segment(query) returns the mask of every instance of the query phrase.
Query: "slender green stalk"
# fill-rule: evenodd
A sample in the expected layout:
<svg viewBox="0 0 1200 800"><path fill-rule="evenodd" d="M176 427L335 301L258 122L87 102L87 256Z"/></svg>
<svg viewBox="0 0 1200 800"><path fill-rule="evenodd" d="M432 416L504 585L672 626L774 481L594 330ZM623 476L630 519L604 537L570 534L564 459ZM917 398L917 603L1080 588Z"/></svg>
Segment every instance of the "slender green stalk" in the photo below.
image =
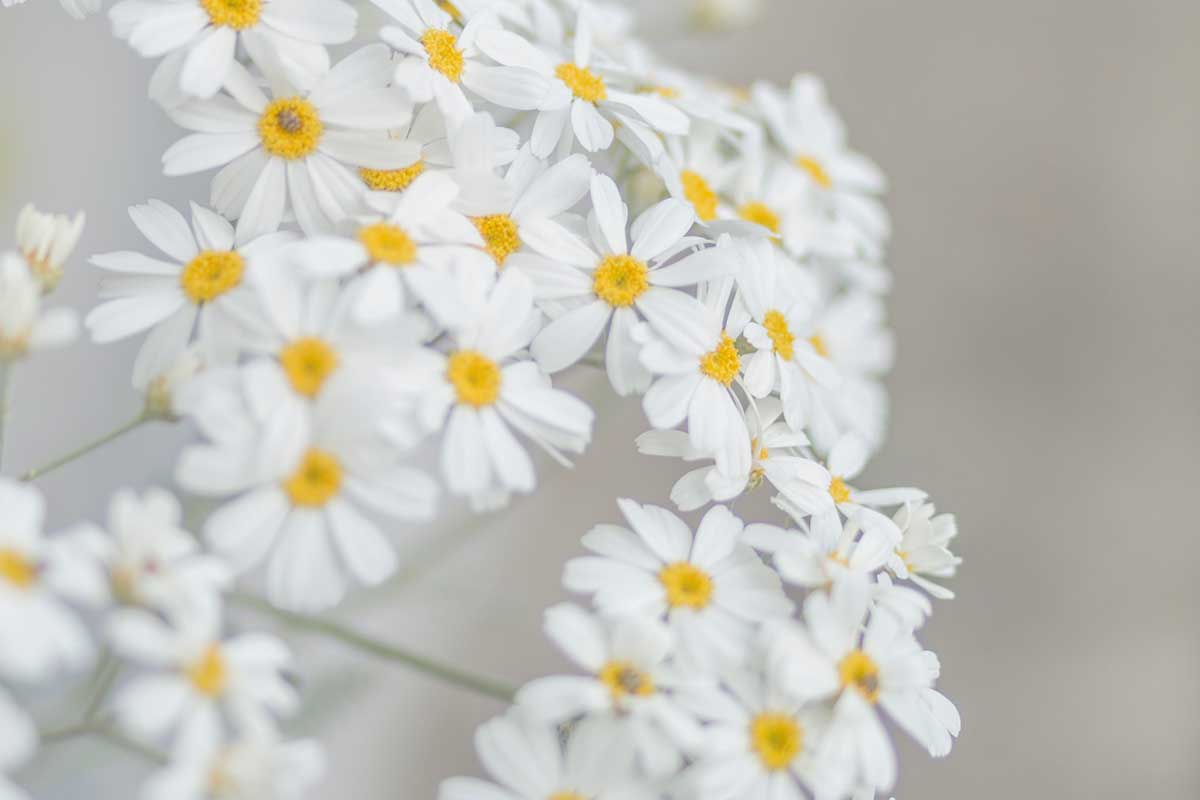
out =
<svg viewBox="0 0 1200 800"><path fill-rule="evenodd" d="M506 702L512 702L516 692L515 688L488 677L482 676L442 663L430 658L378 640L328 620L313 616L277 609L259 598L243 595L234 595L230 599L240 605L271 616L300 631L304 631L335 640L355 649L371 654L387 661L400 664L425 673L448 683Z"/></svg>
<svg viewBox="0 0 1200 800"><path fill-rule="evenodd" d="M97 717L114 684L121 670L121 662L110 653L106 653L101 665L96 674L91 697L85 709L83 717L83 721L92 721Z"/></svg>
<svg viewBox="0 0 1200 800"><path fill-rule="evenodd" d="M41 732L39 737L42 744L46 746L83 737L94 736L122 749L140 756L155 763L164 764L168 759L164 754L127 736L112 725L109 721L101 719L93 719Z"/></svg>
<svg viewBox="0 0 1200 800"><path fill-rule="evenodd" d="M130 432L149 422L155 418L143 411L134 418L92 441L41 466L31 469L21 476L22 481L29 482L60 468L120 438Z"/></svg>
<svg viewBox="0 0 1200 800"><path fill-rule="evenodd" d="M0 466L3 465L4 452L8 425L12 402L12 394L13 378L12 362L3 360L0 364Z"/></svg>

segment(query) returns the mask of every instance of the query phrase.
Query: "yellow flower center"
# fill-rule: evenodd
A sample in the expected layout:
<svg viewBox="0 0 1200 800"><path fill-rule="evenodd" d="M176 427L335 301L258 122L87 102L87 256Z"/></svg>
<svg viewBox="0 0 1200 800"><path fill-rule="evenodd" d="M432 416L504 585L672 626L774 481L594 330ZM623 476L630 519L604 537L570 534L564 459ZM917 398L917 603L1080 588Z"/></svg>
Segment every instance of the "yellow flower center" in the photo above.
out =
<svg viewBox="0 0 1200 800"><path fill-rule="evenodd" d="M451 16L456 23L463 24L464 20L462 13L455 4L447 0L437 0L437 6L442 10Z"/></svg>
<svg viewBox="0 0 1200 800"><path fill-rule="evenodd" d="M507 258L521 247L522 243L519 237L518 225L506 213L472 218L472 222L479 231L485 242L485 248L492 257L498 266L502 266Z"/></svg>
<svg viewBox="0 0 1200 800"><path fill-rule="evenodd" d="M456 391L458 402L478 408L494 404L499 397L502 378L500 367L492 360L476 351L465 350L456 352L449 358L446 372L447 378Z"/></svg>
<svg viewBox="0 0 1200 800"><path fill-rule="evenodd" d="M778 234L781 226L780 217L768 206L763 202L752 201L741 205L738 209L738 214L742 219L759 225L766 228L774 234Z"/></svg>
<svg viewBox="0 0 1200 800"><path fill-rule="evenodd" d="M358 238L365 248L372 262L383 263L396 267L408 265L416 260L418 249L412 238L403 229L388 223L380 222L361 228L358 233Z"/></svg>
<svg viewBox="0 0 1200 800"><path fill-rule="evenodd" d="M715 349L703 356L700 360L700 366L701 372L725 386L730 386L740 369L740 358L733 340L727 334L722 333L721 340Z"/></svg>
<svg viewBox="0 0 1200 800"><path fill-rule="evenodd" d="M226 688L228 675L225 660L218 646L214 644L207 648L201 658L187 670L187 676L195 689L202 694L211 697L219 695Z"/></svg>
<svg viewBox="0 0 1200 800"><path fill-rule="evenodd" d="M714 588L711 577L701 570L688 562L675 562L661 569L658 576L666 591L668 604L673 608L684 607L700 610L706 607L711 601Z"/></svg>
<svg viewBox="0 0 1200 800"><path fill-rule="evenodd" d="M212 25L219 27L227 27L237 30L244 30L252 27L259 22L262 9L262 0L200 0L200 5L208 15Z"/></svg>
<svg viewBox="0 0 1200 800"><path fill-rule="evenodd" d="M827 345L822 336L818 334L815 334L809 338L809 342L817 354L823 357L829 357L829 350Z"/></svg>
<svg viewBox="0 0 1200 800"><path fill-rule="evenodd" d="M567 62L559 65L555 71L556 76L565 84L575 97L591 103L596 103L607 99L607 89L603 78L586 67L581 67L573 63Z"/></svg>
<svg viewBox="0 0 1200 800"><path fill-rule="evenodd" d="M185 266L180 276L180 283L184 293L192 302L198 304L211 301L238 286L242 280L245 264L243 257L235 251L203 251Z"/></svg>
<svg viewBox="0 0 1200 800"><path fill-rule="evenodd" d="M599 673L599 680L610 689L615 701L627 695L646 696L654 693L655 687L650 677L629 663L624 662L610 661L603 666Z"/></svg>
<svg viewBox="0 0 1200 800"><path fill-rule="evenodd" d="M315 107L304 99L293 97L274 100L268 105L261 115L258 125L259 134L265 150L272 155L288 160L295 160L305 158L316 150L325 129Z"/></svg>
<svg viewBox="0 0 1200 800"><path fill-rule="evenodd" d="M771 310L765 314L763 324L772 342L774 350L782 359L790 361L793 357L795 337L789 330L786 319L782 313L776 310Z"/></svg>
<svg viewBox="0 0 1200 800"><path fill-rule="evenodd" d="M861 650L855 650L846 656L839 665L839 675L843 689L851 688L857 691L869 702L873 704L878 700L880 691L879 680L879 668L875 661L867 654Z"/></svg>
<svg viewBox="0 0 1200 800"><path fill-rule="evenodd" d="M689 170L683 170L680 176L685 197L693 206L699 219L706 222L717 218L718 196L706 179L696 172Z"/></svg>
<svg viewBox="0 0 1200 800"><path fill-rule="evenodd" d="M38 574L37 566L20 553L9 549L0 549L0 578L5 580L17 588L28 588L36 581Z"/></svg>
<svg viewBox="0 0 1200 800"><path fill-rule="evenodd" d="M313 397L317 395L327 379L338 367L340 360L337 351L324 341L314 337L305 337L293 341L281 351L279 359L285 373L295 391L304 396Z"/></svg>
<svg viewBox="0 0 1200 800"><path fill-rule="evenodd" d="M427 53L429 66L451 81L456 83L460 80L465 63L463 52L457 45L457 38L448 31L436 28L429 28L421 36L421 42Z"/></svg>
<svg viewBox="0 0 1200 800"><path fill-rule="evenodd" d="M797 155L793 160L794 165L807 173L818 186L827 189L832 187L832 181L828 173L820 161L809 156L801 155Z"/></svg>
<svg viewBox="0 0 1200 800"><path fill-rule="evenodd" d="M649 288L648 269L645 263L629 255L613 255L604 259L594 272L593 278L593 290L597 297L614 307L628 307Z"/></svg>
<svg viewBox="0 0 1200 800"><path fill-rule="evenodd" d="M312 508L323 506L339 493L342 481L342 468L336 457L329 453L312 447L304 456L295 472L284 482L283 487L293 505Z"/></svg>
<svg viewBox="0 0 1200 800"><path fill-rule="evenodd" d="M804 732L800 725L790 716L776 713L761 713L753 719L750 726L751 745L763 764L768 770L775 771L786 769L802 750L804 741Z"/></svg>
<svg viewBox="0 0 1200 800"><path fill-rule="evenodd" d="M369 189L376 191L400 192L408 188L411 183L425 171L425 165L423 161L417 161L412 165L403 169L383 170L364 168L359 169L360 176Z"/></svg>
<svg viewBox="0 0 1200 800"><path fill-rule="evenodd" d="M836 476L832 478L829 488L829 492L835 503L842 503L849 502L851 498L851 490L842 478Z"/></svg>

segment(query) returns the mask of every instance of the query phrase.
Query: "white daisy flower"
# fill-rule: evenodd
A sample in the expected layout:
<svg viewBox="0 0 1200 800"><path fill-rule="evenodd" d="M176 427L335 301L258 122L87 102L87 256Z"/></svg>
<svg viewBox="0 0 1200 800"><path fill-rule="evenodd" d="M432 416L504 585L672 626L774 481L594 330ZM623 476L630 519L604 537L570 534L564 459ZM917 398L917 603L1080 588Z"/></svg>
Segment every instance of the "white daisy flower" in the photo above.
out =
<svg viewBox="0 0 1200 800"><path fill-rule="evenodd" d="M181 387L200 373L205 367L205 362L196 345L191 345L181 353L173 355L163 352L147 359L144 370L133 376L132 386L143 396L145 413L151 418L175 421L180 414L175 402Z"/></svg>
<svg viewBox="0 0 1200 800"><path fill-rule="evenodd" d="M805 628L793 624L779 630L772 640L770 659L781 671L785 687L802 699L834 701L833 717L821 747L830 758L852 760L856 774L863 783L886 791L896 780L896 756L877 709L881 709L934 756L946 756L960 730L959 714L951 702L931 687L939 674L939 663L934 653L924 650L894 614L869 613L870 590L867 582L852 575L835 582L830 592L812 592L804 603Z"/></svg>
<svg viewBox="0 0 1200 800"><path fill-rule="evenodd" d="M298 87L270 65L262 65L273 91L269 98L246 70L235 62L227 77L224 94L207 100L193 100L168 112L181 127L197 132L174 144L163 156L164 173L173 177L225 166L212 181L212 205L221 215L238 220L237 241L241 244L277 229L289 208L306 234L326 231L359 207L364 184L350 168L395 169L409 166L420 157L418 145L389 138L386 131L408 124L412 107L402 91L389 85L392 70L389 49L382 44L363 47L326 71L310 88Z"/></svg>
<svg viewBox="0 0 1200 800"><path fill-rule="evenodd" d="M837 217L850 223L866 243L881 243L890 234L890 223L886 211L876 196L886 188L886 181L878 167L865 157L851 151L846 147L844 125L828 102L824 86L820 80L810 75L796 75L786 95L776 87L761 82L754 85L753 94L755 106L765 120L770 131L794 166Z"/></svg>
<svg viewBox="0 0 1200 800"><path fill-rule="evenodd" d="M451 333L453 344L449 355L431 354L431 370L438 378L422 400L421 417L428 430L446 427L442 448L443 474L451 492L480 498L486 494L533 491L536 484L533 461L509 428L524 434L563 464L568 463L559 451L581 453L590 441L594 412L586 403L554 387L534 362L519 357L540 323L540 315L533 307L533 288L521 272L505 271L493 287L479 275L473 275L463 294L466 324Z"/></svg>
<svg viewBox="0 0 1200 800"><path fill-rule="evenodd" d="M793 694L775 671L768 669L764 676L756 669L732 672L724 678L724 687L690 690L681 694L681 701L709 723L704 743L697 749L694 760L678 780L685 796L719 800L798 800L809 795L822 798L844 797L853 784L852 763L836 759L821 751L821 738L828 724L828 712L805 697Z"/></svg>
<svg viewBox="0 0 1200 800"><path fill-rule="evenodd" d="M325 45L343 44L354 38L358 16L352 5L337 0L124 0L115 4L109 12L115 34L145 58L166 57L154 79L156 83L168 83L192 97L211 98L219 91L236 60L239 43L260 66L282 70L295 85L306 87L330 67Z"/></svg>
<svg viewBox="0 0 1200 800"><path fill-rule="evenodd" d="M812 319L815 298L807 294L797 275L799 271L769 240L740 240L733 246L737 253L738 311L744 310L750 321L740 330L754 350L745 367L744 386L753 397L761 398L778 391L787 424L797 431L805 428L816 404L820 402L817 388L837 389L842 376L825 356L827 346L815 331Z"/></svg>
<svg viewBox="0 0 1200 800"><path fill-rule="evenodd" d="M103 603L106 594L104 577L86 556L61 542L45 538L42 531L46 503L34 487L0 479L0 507L3 511L4 523L0 528L0 640L6 644L0 651L0 676L22 683L36 682L66 672L77 672L91 665L95 650L88 630L66 601L71 600L87 606L97 606Z"/></svg>
<svg viewBox="0 0 1200 800"><path fill-rule="evenodd" d="M948 546L958 533L956 520L953 514L935 515L935 506L930 503L905 503L892 518L902 534L889 567L898 578L911 581L937 599L952 599L955 593L928 578L953 578L962 559L951 552Z"/></svg>
<svg viewBox="0 0 1200 800"><path fill-rule="evenodd" d="M476 41L477 47L500 64L527 69L549 81L549 92L541 101L530 139L533 155L546 159L559 147L567 154L576 140L588 153L608 150L616 135L651 165L662 152L663 146L658 134L687 135L690 123L687 116L658 97L619 90L609 85L610 75L593 63L593 15L580 9L577 17L572 55L557 58L517 34L497 28L480 31Z"/></svg>
<svg viewBox="0 0 1200 800"><path fill-rule="evenodd" d="M763 564L754 551L740 541L744 523L723 506L715 506L705 515L695 536L684 522L666 509L619 500L620 509L634 531L612 525L599 525L582 538L584 546L596 555L573 559L566 564L563 583L568 590L592 594L596 605L604 615L665 618L676 636L683 665L718 666L736 664L746 660L749 641L757 624L788 615L792 605L783 593L778 576Z"/></svg>
<svg viewBox="0 0 1200 800"><path fill-rule="evenodd" d="M423 103L434 99L452 128L475 111L463 88L500 107L515 110L531 110L539 108L549 89L549 81L534 71L517 66L489 65L476 42L483 32L496 26L497 20L489 14L473 16L457 35L450 28L455 19L432 0L372 0L401 25L383 27L380 37L403 55L395 70L394 84L405 89L414 102Z"/></svg>
<svg viewBox="0 0 1200 800"><path fill-rule="evenodd" d="M113 700L113 710L121 724L131 735L153 742L169 740L180 753L212 745L221 740L227 723L238 730L258 730L274 728L275 718L291 714L299 705L299 694L284 675L293 659L284 642L267 634L244 634L221 641L219 613L199 612L168 621L144 610L129 609L116 612L109 620L107 636L114 649L121 656L151 671L120 687Z"/></svg>
<svg viewBox="0 0 1200 800"><path fill-rule="evenodd" d="M655 170L662 180L671 196L691 204L700 223L709 223L718 219L721 203L721 194L735 179L741 165L740 160L723 151L724 136L720 128L712 124L693 124L691 131L687 137L666 137L666 154L655 164Z"/></svg>
<svg viewBox="0 0 1200 800"><path fill-rule="evenodd" d="M404 520L427 520L434 515L437 487L425 473L399 464L395 446L381 429L392 395L352 377L330 381L311 404L297 399L285 371L273 362L258 361L239 369L210 370L186 386L179 399L179 407L202 428L210 443L185 449L177 466L177 481L188 491L207 496L239 495L210 515L204 530L207 543L242 573L266 561L267 596L277 607L302 611L322 610L339 602L346 592L347 575L363 585L377 585L395 571L398 557L379 527L364 515L364 509Z"/></svg>
<svg viewBox="0 0 1200 800"><path fill-rule="evenodd" d="M131 490L121 490L114 494L109 505L107 533L91 526L71 535L70 543L96 560L107 576L112 599L120 604L142 606L168 614L190 614L196 610L215 611L220 605L220 595L232 582L232 572L222 560L201 552L195 538L182 528L182 511L176 498L166 490L150 489L140 497Z"/></svg>
<svg viewBox="0 0 1200 800"><path fill-rule="evenodd" d="M63 274L63 266L74 250L82 234L85 223L85 215L81 210L73 217L41 213L31 204L27 204L18 215L16 231L16 246L41 284L44 292L50 292L57 286Z"/></svg>
<svg viewBox="0 0 1200 800"><path fill-rule="evenodd" d="M320 744L313 740L283 741L272 731L251 731L232 741L207 743L188 752L176 755L167 766L148 778L143 788L143 800L223 800L227 798L253 798L264 800L301 800L326 771L326 755Z"/></svg>
<svg viewBox="0 0 1200 800"><path fill-rule="evenodd" d="M670 497L681 511L695 510L711 502L727 502L760 486L764 479L780 492L786 494L796 486L827 486L829 480L827 471L822 465L801 455L797 449L808 445L808 437L795 431L783 420L781 404L776 397L767 397L747 406L745 413L745 436L749 438L750 461L745 469L735 475L726 475L713 464L692 470L679 479L672 489ZM677 458L687 461L711 460L714 455L699 450L694 446L688 433L675 430L651 430L640 435L636 441L640 454Z"/></svg>
<svg viewBox="0 0 1200 800"><path fill-rule="evenodd" d="M21 256L15 253L0 253L0 365L25 358L31 353L63 346L74 340L78 329L78 321L74 310L64 308L42 309L42 285Z"/></svg>
<svg viewBox="0 0 1200 800"><path fill-rule="evenodd" d="M553 676L534 680L522 688L515 699L521 710L544 722L561 724L582 716L606 715L616 717L637 749L640 762L650 775L661 776L676 772L683 763L682 753L698 745L702 735L697 719L677 706L670 692L689 679L669 664L674 644L670 631L657 620L631 619L604 621L572 604L564 603L548 609L545 619L545 632L575 665L591 673L587 676Z"/></svg>
<svg viewBox="0 0 1200 800"><path fill-rule="evenodd" d="M766 524L748 524L744 536L746 543L762 552L771 554L774 568L786 582L809 589L825 588L848 573L870 578L882 569L894 551L894 539L879 527L863 527L856 516L843 523L838 514L828 513L813 516L809 522L798 521L799 529L788 529Z"/></svg>
<svg viewBox="0 0 1200 800"><path fill-rule="evenodd" d="M289 257L314 278L334 278L357 274L352 294L354 299L353 314L359 323L370 324L390 318L417 301L444 325L458 324L464 312L455 284L454 270L471 270L490 275L495 267L483 248L483 239L468 219L452 207L460 191L451 177L443 172L421 175L401 195L373 195L371 202L375 214L356 216L343 223L348 235L312 237L289 250Z"/></svg>
<svg viewBox="0 0 1200 800"><path fill-rule="evenodd" d="M104 300L86 316L85 323L96 343L108 343L150 330L133 368L133 384L148 386L165 364L173 362L184 353L195 332L201 355L211 363L232 358L244 325L262 315L248 279L260 260L269 258L295 235L288 233L271 234L237 247L231 223L212 211L192 203L191 226L180 212L159 200L151 200L146 204L129 208L129 214L137 228L168 260L127 251L95 255L89 262L118 276L103 279L100 297Z"/></svg>
<svg viewBox="0 0 1200 800"><path fill-rule="evenodd" d="M632 336L640 316L649 322L657 334L681 345L704 339L707 331L700 319L703 312L694 297L676 288L693 285L730 271L731 265L708 248L675 261L671 260L697 241L686 237L695 220L691 207L674 199L661 201L636 219L632 228L632 247L627 236L628 211L613 180L604 174L592 177L590 191L593 210L588 226L590 243L559 223L546 219L526 228L524 239L543 258L521 260L521 269L533 279L539 299L560 301L571 306L543 329L530 349L546 371L555 373L579 361L592 348L611 321L606 348L605 366L612 386L621 395L645 390L651 377L638 360L638 347Z"/></svg>
<svg viewBox="0 0 1200 800"><path fill-rule="evenodd" d="M449 778L439 787L438 800L656 800L660 795L641 783L636 775L633 749L628 739L618 734L611 720L599 718L585 720L573 727L564 747L555 728L523 719L516 713L483 723L475 734L475 746L480 760L495 782L463 777Z"/></svg>
<svg viewBox="0 0 1200 800"><path fill-rule="evenodd" d="M38 746L38 735L33 721L4 688L0 686L0 798L7 800L29 800L28 796L21 788L10 782L6 776L15 771L33 758Z"/></svg>

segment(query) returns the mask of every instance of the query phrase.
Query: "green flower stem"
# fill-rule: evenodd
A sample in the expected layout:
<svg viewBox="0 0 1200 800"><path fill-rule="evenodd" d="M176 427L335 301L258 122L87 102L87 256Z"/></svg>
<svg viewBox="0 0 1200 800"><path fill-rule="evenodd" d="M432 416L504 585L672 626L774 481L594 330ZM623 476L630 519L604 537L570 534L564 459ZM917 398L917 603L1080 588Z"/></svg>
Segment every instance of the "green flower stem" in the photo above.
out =
<svg viewBox="0 0 1200 800"><path fill-rule="evenodd" d="M28 471L21 476L22 481L29 482L56 470L120 438L156 418L144 411L132 419L113 430L88 443L45 464Z"/></svg>
<svg viewBox="0 0 1200 800"><path fill-rule="evenodd" d="M13 370L11 361L0 361L0 465L2 467L6 440L6 436L12 401Z"/></svg>
<svg viewBox="0 0 1200 800"><path fill-rule="evenodd" d="M74 724L41 732L39 737L44 747L73 739L92 736L99 738L119 748L158 764L165 764L168 760L164 754L129 737L113 726L110 721L102 719L90 719Z"/></svg>
<svg viewBox="0 0 1200 800"><path fill-rule="evenodd" d="M514 688L491 678L474 674L375 639L326 619L275 608L265 601L255 597L240 594L232 596L231 600L237 604L274 617L292 628L322 636L338 641L350 647L376 656L384 660L400 664L425 673L446 682L507 703L512 703L516 692Z"/></svg>

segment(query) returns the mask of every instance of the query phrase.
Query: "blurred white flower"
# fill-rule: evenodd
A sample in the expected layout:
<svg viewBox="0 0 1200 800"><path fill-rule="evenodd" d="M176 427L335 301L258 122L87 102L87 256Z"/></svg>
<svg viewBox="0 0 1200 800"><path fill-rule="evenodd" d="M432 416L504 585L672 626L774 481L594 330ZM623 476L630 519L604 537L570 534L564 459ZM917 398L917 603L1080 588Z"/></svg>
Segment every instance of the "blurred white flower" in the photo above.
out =
<svg viewBox="0 0 1200 800"><path fill-rule="evenodd" d="M271 731L254 731L231 741L203 746L177 756L163 769L151 776L143 786L142 800L226 800L233 798L260 800L301 800L326 771L326 756L320 744L312 740L283 741Z"/></svg>
<svg viewBox="0 0 1200 800"><path fill-rule="evenodd" d="M30 269L41 284L44 292L50 292L57 286L63 275L63 267L77 245L85 224L85 215L81 210L73 218L62 215L46 214L38 211L32 204L27 204L20 212L17 219L16 240L17 247Z"/></svg>
<svg viewBox="0 0 1200 800"><path fill-rule="evenodd" d="M78 330L78 318L73 310L62 308L42 309L42 285L21 256L15 253L0 253L0 365L25 358L32 353L63 346L74 340Z"/></svg>
<svg viewBox="0 0 1200 800"><path fill-rule="evenodd" d="M38 736L33 721L4 688L0 686L0 797L4 800L29 800L28 795L20 788L8 780L7 776L22 766L32 758L38 746Z"/></svg>
<svg viewBox="0 0 1200 800"><path fill-rule="evenodd" d="M950 543L957 535L957 522L953 514L935 515L935 506L930 503L907 503L898 509L893 518L902 535L889 566L898 578L911 581L937 599L952 599L955 593L928 578L953 578L962 559L949 550Z"/></svg>

